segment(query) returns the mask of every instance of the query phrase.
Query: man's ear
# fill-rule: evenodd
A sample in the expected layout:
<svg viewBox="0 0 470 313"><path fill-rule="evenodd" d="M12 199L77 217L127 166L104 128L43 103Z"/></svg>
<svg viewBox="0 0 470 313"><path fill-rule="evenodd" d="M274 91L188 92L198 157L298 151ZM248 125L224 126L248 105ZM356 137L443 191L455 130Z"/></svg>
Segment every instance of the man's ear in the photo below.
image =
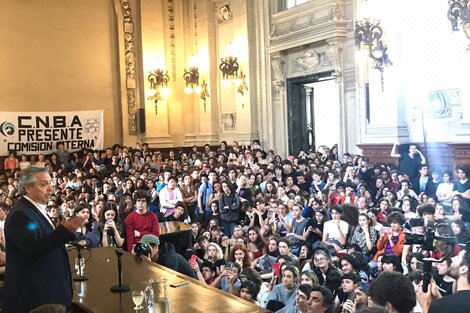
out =
<svg viewBox="0 0 470 313"><path fill-rule="evenodd" d="M466 265L461 265L459 268L459 277L467 277L468 271L469 271L469 267Z"/></svg>
<svg viewBox="0 0 470 313"><path fill-rule="evenodd" d="M390 302L386 302L385 308L386 308L389 313L394 313L396 312L391 303Z"/></svg>

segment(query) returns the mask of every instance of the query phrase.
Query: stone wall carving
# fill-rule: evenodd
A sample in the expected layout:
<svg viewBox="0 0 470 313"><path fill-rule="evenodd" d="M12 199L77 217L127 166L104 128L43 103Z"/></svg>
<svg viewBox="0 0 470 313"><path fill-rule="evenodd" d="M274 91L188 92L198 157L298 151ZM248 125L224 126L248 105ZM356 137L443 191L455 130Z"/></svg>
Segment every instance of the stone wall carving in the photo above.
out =
<svg viewBox="0 0 470 313"><path fill-rule="evenodd" d="M219 25L224 24L233 20L233 15L232 8L230 3L226 2L227 3L220 4L216 6L216 16L217 24Z"/></svg>
<svg viewBox="0 0 470 313"><path fill-rule="evenodd" d="M434 91L429 94L429 102L428 106L429 112L433 118L453 118L453 111L452 107L461 105L460 90L458 89L448 89L446 90L438 90Z"/></svg>
<svg viewBox="0 0 470 313"><path fill-rule="evenodd" d="M287 58L287 68L288 66L287 74L288 78L313 74L323 72L330 71L334 71L336 62L332 57L332 55L329 50L328 46L327 45L314 48L308 47L301 50L292 50L288 51Z"/></svg>
<svg viewBox="0 0 470 313"><path fill-rule="evenodd" d="M176 49L175 26L175 11L174 13L175 5L174 0L168 0L168 18L169 40L169 46L170 58L171 66L172 80L175 81L177 80L176 71Z"/></svg>
<svg viewBox="0 0 470 313"><path fill-rule="evenodd" d="M285 87L285 61L282 55L280 54L273 54L271 57L272 75L271 75L273 90L274 94L279 95L281 89Z"/></svg>
<svg viewBox="0 0 470 313"><path fill-rule="evenodd" d="M132 17L132 13L130 1L126 0L120 0L123 17L124 43L125 51L126 86L126 93L128 112L128 131L129 135L137 135L137 117L136 113L137 109L136 100L136 74L135 70L136 54L135 48L134 27Z"/></svg>

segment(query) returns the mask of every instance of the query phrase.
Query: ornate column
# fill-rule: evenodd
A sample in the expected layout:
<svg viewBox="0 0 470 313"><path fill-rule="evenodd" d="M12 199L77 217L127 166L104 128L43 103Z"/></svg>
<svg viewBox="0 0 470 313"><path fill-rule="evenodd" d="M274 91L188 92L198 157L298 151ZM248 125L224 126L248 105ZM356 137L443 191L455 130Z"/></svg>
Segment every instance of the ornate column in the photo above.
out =
<svg viewBox="0 0 470 313"><path fill-rule="evenodd" d="M270 55L271 75L271 86L272 90L271 94L270 115L272 117L272 121L269 126L271 128L268 136L269 140L272 144L273 149L280 155L287 155L288 149L288 144L287 118L287 111L286 94L285 83L286 85L285 76L285 61L283 55L279 52L275 52Z"/></svg>
<svg viewBox="0 0 470 313"><path fill-rule="evenodd" d="M350 151L348 145L348 112L346 104L344 100L344 87L343 64L343 40L336 37L335 38L327 39L326 41L328 44L328 54L334 67L334 71L332 74L335 78L336 87L340 111L339 109L340 116L339 117L340 125L340 129L338 147L340 153ZM337 7L333 6L332 12L337 12ZM337 15L333 14L332 16L333 18ZM352 125L356 125L353 122Z"/></svg>
<svg viewBox="0 0 470 313"><path fill-rule="evenodd" d="M305 102L306 110L307 127L308 135L308 142L309 150L311 150L315 147L313 145L314 137L314 133L312 115L312 107L311 98L312 88L310 87L305 87L306 104Z"/></svg>

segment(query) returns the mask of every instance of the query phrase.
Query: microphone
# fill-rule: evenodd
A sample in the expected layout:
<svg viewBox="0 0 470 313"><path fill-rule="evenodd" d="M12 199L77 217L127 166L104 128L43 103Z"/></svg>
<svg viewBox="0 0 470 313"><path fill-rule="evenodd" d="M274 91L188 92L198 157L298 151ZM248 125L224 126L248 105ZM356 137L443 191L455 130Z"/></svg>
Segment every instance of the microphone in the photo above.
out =
<svg viewBox="0 0 470 313"><path fill-rule="evenodd" d="M120 249L116 249L115 252L117 256L117 260L118 278L118 285L115 285L110 288L111 292L116 293L121 293L126 292L130 290L130 286L128 285L123 285L122 282L122 262L121 257L122 259L123 251Z"/></svg>
<svg viewBox="0 0 470 313"><path fill-rule="evenodd" d="M82 239L83 240L73 241L69 242L69 244L73 246L79 250L82 249L88 249L87 245L86 240Z"/></svg>
<svg viewBox="0 0 470 313"><path fill-rule="evenodd" d="M88 250L88 248L86 245L86 240L82 239L82 240L73 241L69 243L71 245L75 247L77 251L78 267L78 269L77 276L73 278L73 281L80 281L80 282L88 280L89 278L88 276L84 275L83 270L85 263L82 256L81 250L86 249L84 250Z"/></svg>
<svg viewBox="0 0 470 313"><path fill-rule="evenodd" d="M111 229L107 229L108 244L111 246L115 246L114 230L110 228Z"/></svg>

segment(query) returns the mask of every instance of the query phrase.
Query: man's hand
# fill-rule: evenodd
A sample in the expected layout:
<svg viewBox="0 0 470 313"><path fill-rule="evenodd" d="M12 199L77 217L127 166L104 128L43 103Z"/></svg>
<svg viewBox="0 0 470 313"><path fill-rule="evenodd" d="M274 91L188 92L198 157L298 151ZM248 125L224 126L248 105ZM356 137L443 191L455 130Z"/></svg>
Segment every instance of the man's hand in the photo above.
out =
<svg viewBox="0 0 470 313"><path fill-rule="evenodd" d="M356 306L355 302L349 299L345 301L343 305L343 309L342 313L343 312L347 311L345 312L354 313L356 310Z"/></svg>
<svg viewBox="0 0 470 313"><path fill-rule="evenodd" d="M193 264L190 264L193 269L195 272L196 273L200 272L200 270L198 262L194 262Z"/></svg>
<svg viewBox="0 0 470 313"><path fill-rule="evenodd" d="M428 286L428 290L425 294L422 289L422 282L417 286L416 291L416 298L422 309L422 313L427 313L429 309L429 307L432 301L432 294L431 289L432 291L432 286L430 285Z"/></svg>
<svg viewBox="0 0 470 313"><path fill-rule="evenodd" d="M86 220L84 217L79 216L75 216L69 219L63 219L61 222L62 225L68 230L73 233L74 232L80 227L83 225Z"/></svg>
<svg viewBox="0 0 470 313"><path fill-rule="evenodd" d="M237 278L237 275L231 272L228 275L228 280L230 284L234 284Z"/></svg>

